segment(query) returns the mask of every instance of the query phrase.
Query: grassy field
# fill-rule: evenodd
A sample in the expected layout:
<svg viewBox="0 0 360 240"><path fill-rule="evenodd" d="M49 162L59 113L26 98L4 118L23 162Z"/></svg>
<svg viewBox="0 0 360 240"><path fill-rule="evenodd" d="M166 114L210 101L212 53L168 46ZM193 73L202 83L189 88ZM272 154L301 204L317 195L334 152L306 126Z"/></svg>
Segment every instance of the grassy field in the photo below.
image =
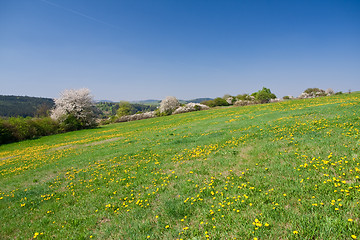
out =
<svg viewBox="0 0 360 240"><path fill-rule="evenodd" d="M360 158L359 154L360 104L360 92L329 97L241 107L229 107L105 126L97 129L74 132L46 137L40 139L0 146L0 227L1 239L189 239L360 239Z"/></svg>

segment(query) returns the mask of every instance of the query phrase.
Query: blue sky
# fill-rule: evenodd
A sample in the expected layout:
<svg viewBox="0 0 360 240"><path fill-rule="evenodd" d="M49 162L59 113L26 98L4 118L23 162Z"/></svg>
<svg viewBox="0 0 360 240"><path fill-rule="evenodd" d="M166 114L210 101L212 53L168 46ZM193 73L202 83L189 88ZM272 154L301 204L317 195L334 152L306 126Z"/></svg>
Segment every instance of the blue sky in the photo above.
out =
<svg viewBox="0 0 360 240"><path fill-rule="evenodd" d="M295 0L274 1L246 0L112 0L0 0L0 94L36 96L56 98L63 89L88 87L96 99L122 100L161 99L169 95L182 99L189 99L201 97L215 97L231 94L253 93L264 86L269 88L279 97L290 95L298 96L307 87L332 88L336 91L360 90L360 1L341 0L337 1Z"/></svg>

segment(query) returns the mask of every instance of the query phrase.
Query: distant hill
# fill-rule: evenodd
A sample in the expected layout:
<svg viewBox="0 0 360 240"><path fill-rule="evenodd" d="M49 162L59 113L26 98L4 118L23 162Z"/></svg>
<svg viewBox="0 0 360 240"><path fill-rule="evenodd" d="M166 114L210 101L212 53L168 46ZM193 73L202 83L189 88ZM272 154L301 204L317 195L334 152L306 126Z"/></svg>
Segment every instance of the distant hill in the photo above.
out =
<svg viewBox="0 0 360 240"><path fill-rule="evenodd" d="M115 101L107 100L95 100L95 103L112 103Z"/></svg>
<svg viewBox="0 0 360 240"><path fill-rule="evenodd" d="M24 96L0 95L0 117L14 117L19 116L26 117L45 116L50 109L54 107L54 100L49 98L32 97ZM130 101L133 107L133 112L146 111L151 111L155 109L160 105L161 100L151 99L147 100ZM118 107L118 103L108 100L97 100L97 107L106 115L114 115ZM190 100L178 100L182 103L185 104L190 102L199 103L206 100L211 100L211 98L197 98Z"/></svg>
<svg viewBox="0 0 360 240"><path fill-rule="evenodd" d="M201 103L202 101L213 100L212 98L195 98L197 99L187 100L185 101L188 103L192 102L195 103Z"/></svg>
<svg viewBox="0 0 360 240"><path fill-rule="evenodd" d="M161 101L162 100L157 100L152 99L148 100L143 100L133 101L130 103L135 103L147 105L159 105ZM195 98L197 99L187 100L179 100L179 102L184 104L187 103L193 102L194 103L199 103L203 101L212 100L212 98Z"/></svg>
<svg viewBox="0 0 360 240"><path fill-rule="evenodd" d="M136 104L151 105L159 105L161 101L162 100L158 100L151 99L147 100L143 100L131 101L130 103Z"/></svg>
<svg viewBox="0 0 360 240"><path fill-rule="evenodd" d="M43 116L47 114L48 110L54 107L54 100L49 98L30 97L26 96L14 96L0 95L0 116L5 117L14 117L18 116L27 117Z"/></svg>

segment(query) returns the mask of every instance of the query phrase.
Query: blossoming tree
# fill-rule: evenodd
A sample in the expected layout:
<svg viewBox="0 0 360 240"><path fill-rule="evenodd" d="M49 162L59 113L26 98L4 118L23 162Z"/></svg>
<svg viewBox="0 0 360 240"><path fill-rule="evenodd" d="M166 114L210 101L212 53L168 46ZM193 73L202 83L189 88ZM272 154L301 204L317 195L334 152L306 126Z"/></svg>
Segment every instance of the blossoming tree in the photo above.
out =
<svg viewBox="0 0 360 240"><path fill-rule="evenodd" d="M94 111L95 107L92 95L90 94L90 90L86 88L76 90L72 89L68 89L64 91L60 94L60 98L55 99L55 107L51 113L51 118L56 120L63 124L66 130L75 130L85 128L94 127L96 124Z"/></svg>

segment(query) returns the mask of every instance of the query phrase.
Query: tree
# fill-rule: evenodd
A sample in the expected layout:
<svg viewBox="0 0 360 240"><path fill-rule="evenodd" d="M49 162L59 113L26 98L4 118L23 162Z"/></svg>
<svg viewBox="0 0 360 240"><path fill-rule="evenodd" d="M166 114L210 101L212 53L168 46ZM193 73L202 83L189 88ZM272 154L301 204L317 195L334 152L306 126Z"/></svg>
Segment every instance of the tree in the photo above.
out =
<svg viewBox="0 0 360 240"><path fill-rule="evenodd" d="M132 107L130 103L125 101L121 101L119 104L119 107L117 111L117 114L119 117L129 115L132 113Z"/></svg>
<svg viewBox="0 0 360 240"><path fill-rule="evenodd" d="M90 90L86 88L82 88L77 90L71 89L66 90L61 93L59 99L55 99L55 107L51 113L51 118L60 122L66 131L76 130L80 129L93 127L96 126L94 110L95 110L93 99L92 95L90 94Z"/></svg>
<svg viewBox="0 0 360 240"><path fill-rule="evenodd" d="M174 97L173 96L169 96L167 97L161 101L159 109L160 113L160 114L169 115L180 106L180 104L178 100Z"/></svg>
<svg viewBox="0 0 360 240"><path fill-rule="evenodd" d="M253 93L252 96L254 96L256 101L257 100L260 101L262 103L266 103L270 102L271 99L275 99L276 98L275 94L271 93L271 90L267 88L263 87L263 89L258 91L258 92Z"/></svg>
<svg viewBox="0 0 360 240"><path fill-rule="evenodd" d="M219 97L214 99L215 106L229 106L229 103L224 99Z"/></svg>

